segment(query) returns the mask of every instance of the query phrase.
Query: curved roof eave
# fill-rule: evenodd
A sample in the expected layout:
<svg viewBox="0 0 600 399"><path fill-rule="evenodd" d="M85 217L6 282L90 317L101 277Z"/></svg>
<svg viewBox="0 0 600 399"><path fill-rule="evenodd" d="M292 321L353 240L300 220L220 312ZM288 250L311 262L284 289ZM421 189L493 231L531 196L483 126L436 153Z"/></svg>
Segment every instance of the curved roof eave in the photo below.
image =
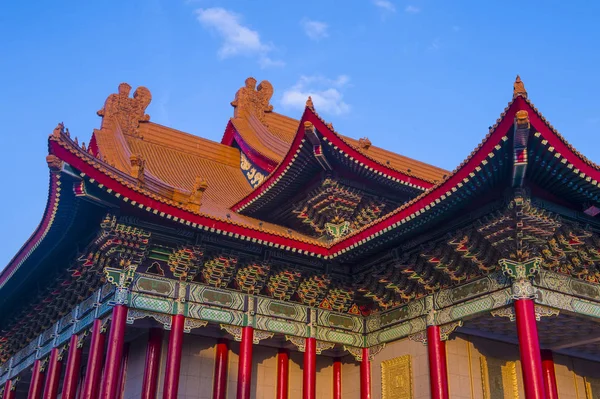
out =
<svg viewBox="0 0 600 399"><path fill-rule="evenodd" d="M151 193L131 183L117 171L109 171L104 167L103 163L64 138L51 138L50 145L52 152L62 160L81 172L81 177L88 177L91 182L122 200L154 214L197 228L246 240L258 242L273 247L314 256L322 257L328 253L325 246L297 238L245 225L229 220L225 220L206 214L197 214L166 198Z"/></svg>
<svg viewBox="0 0 600 399"><path fill-rule="evenodd" d="M574 149L546 120L533 105L530 101L522 97L516 97L507 107L490 132L465 161L444 180L418 197L360 230L329 246L314 244L299 240L291 236L282 236L235 223L211 218L210 215L198 215L171 204L165 199L149 195L129 186L127 182L107 173L98 165L83 159L90 154L75 150L56 140L50 140L51 153L73 166L99 185L119 196L151 212L160 214L172 220L209 231L239 238L282 249L325 258L332 258L418 217L426 212L461 187L470 176L486 158L492 156L496 147L500 145L509 133L516 111L523 110L528 111L531 123L556 152L574 166L573 173L577 173L583 180L597 187L600 181L600 168ZM0 274L0 288L28 258L46 236L51 227L57 208L59 187L57 175L51 173L50 193L44 215L40 224L32 235ZM286 157L286 162L293 156L302 139L302 134L298 134ZM306 110L302 120L314 123L317 128L323 128L322 123L315 115L308 117Z"/></svg>
<svg viewBox="0 0 600 399"><path fill-rule="evenodd" d="M46 205L42 219L36 228L33 233L0 273L0 289L2 289L10 278L14 275L46 237L52 228L58 208L60 196L60 178L58 174L50 173L49 193Z"/></svg>
<svg viewBox="0 0 600 399"><path fill-rule="evenodd" d="M239 212L274 187L281 178L290 167L305 140L304 122L311 122L323 137L325 142L334 147L334 149L341 152L364 168L375 173L382 175L397 183L406 185L424 191L434 186L434 182L390 168L360 152L347 142L336 132L329 126L310 108L306 107L301 119L296 135L289 148L288 152L276 168L267 178L264 182L255 188L252 192L232 206L232 210Z"/></svg>

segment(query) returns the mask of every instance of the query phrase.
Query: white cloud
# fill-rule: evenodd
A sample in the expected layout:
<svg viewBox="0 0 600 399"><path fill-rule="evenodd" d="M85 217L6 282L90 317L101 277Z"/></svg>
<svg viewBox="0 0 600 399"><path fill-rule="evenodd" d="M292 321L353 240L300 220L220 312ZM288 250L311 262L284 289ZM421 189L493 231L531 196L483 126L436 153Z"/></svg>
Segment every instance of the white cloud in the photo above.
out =
<svg viewBox="0 0 600 399"><path fill-rule="evenodd" d="M259 65L262 69L264 69L272 67L281 67L285 66L285 62L281 60L274 60L269 57L265 55L264 55L260 57L258 61Z"/></svg>
<svg viewBox="0 0 600 399"><path fill-rule="evenodd" d="M258 56L261 67L274 66L281 66L284 62L271 60L267 55L273 48L272 46L262 42L258 32L249 28L241 23L242 16L220 7L197 9L196 12L198 20L204 27L213 31L224 41L218 51L218 56L222 59L240 55L251 56Z"/></svg>
<svg viewBox="0 0 600 399"><path fill-rule="evenodd" d="M421 10L421 9L417 7L412 5L408 5L405 9L405 12L411 14L416 14L420 12Z"/></svg>
<svg viewBox="0 0 600 399"><path fill-rule="evenodd" d="M392 2L388 0L372 0L372 3L376 6L384 10L391 12L395 12L396 8Z"/></svg>
<svg viewBox="0 0 600 399"><path fill-rule="evenodd" d="M304 109L307 98L311 96L314 106L318 112L328 113L336 115L347 114L350 110L350 105L344 101L342 90L348 86L350 78L346 75L340 75L334 79L330 79L319 76L301 76L298 82L284 92L281 101L282 107L293 109Z"/></svg>
<svg viewBox="0 0 600 399"><path fill-rule="evenodd" d="M301 20L301 26L302 26L306 35L311 39L317 41L323 38L328 37L328 24L323 22L306 19Z"/></svg>

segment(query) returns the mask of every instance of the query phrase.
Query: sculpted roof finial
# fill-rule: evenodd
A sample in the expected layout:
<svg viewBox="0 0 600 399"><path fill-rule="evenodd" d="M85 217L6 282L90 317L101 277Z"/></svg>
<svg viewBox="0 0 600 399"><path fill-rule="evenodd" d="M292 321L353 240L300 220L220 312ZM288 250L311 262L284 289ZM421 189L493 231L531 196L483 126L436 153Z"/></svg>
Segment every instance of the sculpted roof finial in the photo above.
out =
<svg viewBox="0 0 600 399"><path fill-rule="evenodd" d="M51 172L55 173L59 173L62 169L63 161L61 160L56 156L52 154L51 154L46 157L46 160Z"/></svg>
<svg viewBox="0 0 600 399"><path fill-rule="evenodd" d="M523 82L522 83L521 79L519 75L517 75L513 87L513 98L520 96L524 98L528 98L528 95Z"/></svg>
<svg viewBox="0 0 600 399"><path fill-rule="evenodd" d="M274 92L273 87L270 82L264 80L255 88L257 80L252 77L248 77L245 82L245 86L239 89L236 94L234 101L230 102L234 109L234 117L239 117L245 114L252 114L258 118L261 122L266 125L265 113L272 112L273 106L269 103Z"/></svg>
<svg viewBox="0 0 600 399"><path fill-rule="evenodd" d="M130 156L131 176L137 180L140 186L144 184L144 177L145 165L146 163L144 157L140 154L133 154Z"/></svg>
<svg viewBox="0 0 600 399"><path fill-rule="evenodd" d="M202 204L202 198L204 193L208 187L208 183L206 179L201 177L197 176L193 187L192 192L187 200L187 208L191 211L195 213L200 213L200 208Z"/></svg>
<svg viewBox="0 0 600 399"><path fill-rule="evenodd" d="M52 136L58 138L63 134L65 133L65 130L64 123L60 122L54 129L52 135Z"/></svg>
<svg viewBox="0 0 600 399"><path fill-rule="evenodd" d="M96 113L103 118L101 126L102 128L114 126L115 123L119 125L123 134L127 134L136 136L139 134L137 130L140 122L145 122L150 120L150 116L144 112L150 103L152 98L150 91L146 88L142 86L138 87L135 91L132 98L129 97L131 90L131 86L126 83L121 83L118 88L118 93L111 94L106 100L103 108Z"/></svg>
<svg viewBox="0 0 600 399"><path fill-rule="evenodd" d="M368 137L364 137L359 139L359 147L365 150L368 150L371 146L372 144Z"/></svg>
<svg viewBox="0 0 600 399"><path fill-rule="evenodd" d="M312 98L311 96L308 96L308 98L306 102L306 107L307 107L313 111L315 111L315 108L313 103Z"/></svg>

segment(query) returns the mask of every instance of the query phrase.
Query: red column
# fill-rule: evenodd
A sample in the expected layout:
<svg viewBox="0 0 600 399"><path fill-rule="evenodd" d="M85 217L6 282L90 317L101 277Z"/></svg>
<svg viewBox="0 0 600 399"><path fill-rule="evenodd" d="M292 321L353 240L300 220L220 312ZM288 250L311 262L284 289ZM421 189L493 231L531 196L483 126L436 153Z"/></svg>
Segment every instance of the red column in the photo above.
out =
<svg viewBox="0 0 600 399"><path fill-rule="evenodd" d="M360 364L360 383L361 399L371 399L371 366L369 358L369 348L362 348L362 360Z"/></svg>
<svg viewBox="0 0 600 399"><path fill-rule="evenodd" d="M16 391L12 390L12 382L9 378L9 380L7 380L5 384L4 389L2 396L2 399L14 399L15 397L15 392ZM3 392L1 391L0 391L1 394Z"/></svg>
<svg viewBox="0 0 600 399"><path fill-rule="evenodd" d="M440 334L440 330L439 326L432 325L427 327L427 340L430 376L431 399L449 399L446 358L445 342L441 341Z"/></svg>
<svg viewBox="0 0 600 399"><path fill-rule="evenodd" d="M336 357L333 361L333 399L341 399L342 395L342 368L341 359Z"/></svg>
<svg viewBox="0 0 600 399"><path fill-rule="evenodd" d="M28 393L28 399L40 399L43 391L44 379L44 373L42 370L42 360L36 360L33 367L30 385Z"/></svg>
<svg viewBox="0 0 600 399"><path fill-rule="evenodd" d="M82 398L82 394L84 382L84 378L83 375L82 375L79 380L78 388L77 390L76 399L80 399Z"/></svg>
<svg viewBox="0 0 600 399"><path fill-rule="evenodd" d="M125 385L127 376L127 372L129 353L129 343L126 343L124 346L119 378L119 384L117 390L117 398L122 399L124 396Z"/></svg>
<svg viewBox="0 0 600 399"><path fill-rule="evenodd" d="M78 347L79 337L75 334L73 334L70 339L68 356L61 397L61 399L74 399L77 391L77 387L79 380L80 369L82 352L82 348Z"/></svg>
<svg viewBox="0 0 600 399"><path fill-rule="evenodd" d="M15 394L16 394L15 390L12 389L12 382L9 378L5 384L3 399L15 399Z"/></svg>
<svg viewBox="0 0 600 399"><path fill-rule="evenodd" d="M43 399L56 399L58 395L58 391L60 379L62 368L62 362L59 358L60 353L58 348L53 348L51 352L48 364L48 369L43 394Z"/></svg>
<svg viewBox="0 0 600 399"><path fill-rule="evenodd" d="M228 360L229 340L222 338L217 341L215 357L214 379L213 386L213 399L226 399L227 378Z"/></svg>
<svg viewBox="0 0 600 399"><path fill-rule="evenodd" d="M107 353L105 361L103 380L100 389L100 399L116 399L122 359L126 326L126 319L128 310L125 305L118 304L113 307L111 325L108 340Z"/></svg>
<svg viewBox="0 0 600 399"><path fill-rule="evenodd" d="M154 329L150 329L147 346L142 390L141 399L155 399L158 382L161 351L162 345L163 333L163 329L152 328Z"/></svg>
<svg viewBox="0 0 600 399"><path fill-rule="evenodd" d="M90 347L88 357L82 397L85 399L96 399L98 396L102 372L102 368L105 340L106 336L102 329L103 320L95 319L92 327Z"/></svg>
<svg viewBox="0 0 600 399"><path fill-rule="evenodd" d="M558 393L555 373L555 369L552 351L548 350L541 350L542 367L542 371L544 380L546 399L559 399Z"/></svg>
<svg viewBox="0 0 600 399"><path fill-rule="evenodd" d="M526 399L544 399L544 388L541 359L535 314L534 303L532 299L519 299L514 301L514 305L515 311L520 354Z"/></svg>
<svg viewBox="0 0 600 399"><path fill-rule="evenodd" d="M289 389L288 390L289 380L289 350L283 348L278 349L277 362L277 384L276 399L288 399L288 395Z"/></svg>
<svg viewBox="0 0 600 399"><path fill-rule="evenodd" d="M242 328L242 339L240 345L238 372L237 394L236 399L250 399L250 395L252 371L253 327L247 326Z"/></svg>
<svg viewBox="0 0 600 399"><path fill-rule="evenodd" d="M312 338L306 338L303 369L303 399L316 399L316 339L311 337Z"/></svg>
<svg viewBox="0 0 600 399"><path fill-rule="evenodd" d="M163 399L176 399L178 392L180 371L182 347L184 330L185 317L179 314L173 316L168 348L163 393Z"/></svg>

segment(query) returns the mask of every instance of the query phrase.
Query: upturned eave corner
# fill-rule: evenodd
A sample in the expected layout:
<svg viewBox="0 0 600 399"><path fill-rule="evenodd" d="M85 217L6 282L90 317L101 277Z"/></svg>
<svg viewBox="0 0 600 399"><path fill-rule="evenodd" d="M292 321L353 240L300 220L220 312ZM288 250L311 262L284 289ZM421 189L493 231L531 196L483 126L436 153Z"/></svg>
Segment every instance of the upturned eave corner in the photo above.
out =
<svg viewBox="0 0 600 399"><path fill-rule="evenodd" d="M0 292L5 285L29 258L47 236L54 224L60 203L61 193L61 176L64 166L63 160L54 154L50 146L46 160L49 171L49 182L48 195L45 208L43 212L42 218L32 234L3 269L0 273ZM49 137L49 141L55 140L59 140L61 135L68 134L64 127L64 123L59 123L52 133Z"/></svg>

